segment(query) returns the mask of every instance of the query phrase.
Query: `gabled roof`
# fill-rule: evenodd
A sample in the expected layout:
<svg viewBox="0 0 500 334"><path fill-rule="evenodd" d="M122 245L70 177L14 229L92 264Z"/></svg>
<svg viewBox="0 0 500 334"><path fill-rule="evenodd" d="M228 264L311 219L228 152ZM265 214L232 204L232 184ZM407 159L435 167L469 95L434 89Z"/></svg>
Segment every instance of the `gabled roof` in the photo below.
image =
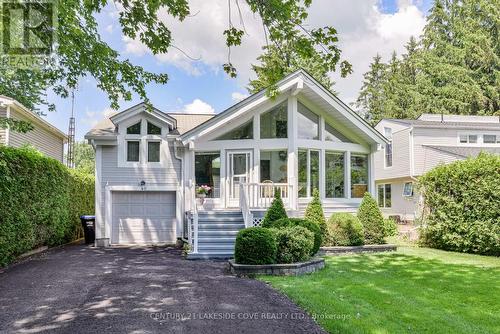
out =
<svg viewBox="0 0 500 334"><path fill-rule="evenodd" d="M290 90L294 90L296 94L307 86L310 90L310 92L332 107L342 115L342 120L351 124L356 128L361 129L366 136L365 140L374 143L387 143L387 139L375 129L372 127L361 117L325 87L304 70L300 69L285 77L275 85L280 93ZM250 96L220 113L214 117L182 135L181 140L185 143L215 129L225 125L228 121L234 118L239 117L249 110L269 99L266 95L267 88ZM330 107L328 111L332 111Z"/></svg>
<svg viewBox="0 0 500 334"><path fill-rule="evenodd" d="M430 148L448 153L459 156L465 158L470 157L474 157L478 155L482 152L487 152L496 154L500 154L500 147L484 147L452 146L448 146L426 145L422 145Z"/></svg>
<svg viewBox="0 0 500 334"><path fill-rule="evenodd" d="M393 122L411 127L428 128L449 128L472 129L476 129L485 130L489 129L494 130L500 130L500 119L497 117L488 117L487 119L483 116L469 116L461 118L453 118L449 116L461 116L459 115L444 115L445 117L443 121L435 120L427 115L430 114L423 114L417 119L384 119L380 121L386 121ZM425 115L425 118L421 117Z"/></svg>
<svg viewBox="0 0 500 334"><path fill-rule="evenodd" d="M63 132L34 112L30 110L22 104L16 100L12 98L6 96L0 95L0 105L10 106L14 108L18 112L19 112L30 120L57 136L61 138L66 142L67 140L67 135Z"/></svg>
<svg viewBox="0 0 500 334"><path fill-rule="evenodd" d="M127 119L135 115L139 114L143 112L148 112L152 116L163 122L167 123L171 129L175 129L177 126L177 120L174 118L154 107L150 106L144 102L138 104L125 110L110 117L111 122L116 125L122 121Z"/></svg>

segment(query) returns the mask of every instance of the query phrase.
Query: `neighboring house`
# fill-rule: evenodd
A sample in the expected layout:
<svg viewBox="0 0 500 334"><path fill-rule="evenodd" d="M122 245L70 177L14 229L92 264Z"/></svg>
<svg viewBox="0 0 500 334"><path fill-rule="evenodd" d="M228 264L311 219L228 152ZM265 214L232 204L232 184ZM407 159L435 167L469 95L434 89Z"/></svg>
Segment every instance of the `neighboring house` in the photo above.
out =
<svg viewBox="0 0 500 334"><path fill-rule="evenodd" d="M264 91L253 95L215 116L188 114L166 114L157 109L148 110L143 103L109 117L87 133L86 138L96 148L96 244L173 243L179 238L188 239L191 246L190 257L212 257L233 255L235 234L242 228L259 224L266 209L270 204L275 190L279 190L290 215L302 215L314 188L319 189L327 214L336 211L356 211L366 190L375 195L373 162L374 153L387 142L384 137L308 74L300 69L277 83L280 94L274 99L267 97ZM202 206L197 204L196 191L200 185L207 185L212 188Z"/></svg>
<svg viewBox="0 0 500 334"><path fill-rule="evenodd" d="M500 154L500 122L498 116L474 116L423 114L417 120L395 119L385 119L379 122L375 127L379 132L384 134L390 142L385 148L375 154L375 177L377 188L377 197L379 205L386 216L394 215L399 217L403 220L414 220L419 213L422 200L417 192L415 185L417 178L436 166L471 157L476 156L482 151Z"/></svg>
<svg viewBox="0 0 500 334"><path fill-rule="evenodd" d="M9 129L4 129L0 128L0 144L18 148L26 145L30 145L49 157L53 158L61 162L64 160L64 146L67 141L67 136L62 132L35 113L31 111L15 100L4 96L0 96L0 117L13 118L11 119L26 121L32 124L34 129L25 133L16 132Z"/></svg>

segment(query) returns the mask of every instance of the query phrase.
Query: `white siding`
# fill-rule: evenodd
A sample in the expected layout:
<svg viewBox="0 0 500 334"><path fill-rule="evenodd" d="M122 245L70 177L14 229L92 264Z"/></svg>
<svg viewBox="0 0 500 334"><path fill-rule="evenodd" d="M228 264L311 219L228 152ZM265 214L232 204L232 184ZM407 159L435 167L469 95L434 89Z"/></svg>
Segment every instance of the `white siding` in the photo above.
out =
<svg viewBox="0 0 500 334"><path fill-rule="evenodd" d="M139 167L135 168L127 167L118 167L118 146L102 146L101 186L101 216L105 218L105 185L127 185L138 186L141 181L145 181L146 185L178 186L181 178L181 170L180 161L175 158L173 145L169 144L166 154L168 158L167 163L167 167L163 168L155 168ZM101 224L101 235L105 235L105 224Z"/></svg>
<svg viewBox="0 0 500 334"><path fill-rule="evenodd" d="M414 147L415 175L421 175L442 163L446 164L458 160L463 159L459 156L428 147L425 145L448 146L457 146L458 130L454 129L432 128L414 128Z"/></svg>
<svg viewBox="0 0 500 334"><path fill-rule="evenodd" d="M384 216L387 217L391 215L400 215L402 219L413 220L418 209L418 203L419 195L417 192L415 185L416 184L414 181L414 196L410 198L403 197L403 187L406 182L412 182L411 178L405 180L401 180L386 182L379 182L376 184L391 184L391 208L380 208Z"/></svg>
<svg viewBox="0 0 500 334"><path fill-rule="evenodd" d="M0 128L0 145L6 143L6 130L2 128ZM0 107L0 118L2 117L6 117L6 108L4 107Z"/></svg>
<svg viewBox="0 0 500 334"><path fill-rule="evenodd" d="M410 176L410 144L411 128L406 128L395 131L393 128L393 162L392 167L385 168L385 148L374 153L375 165L375 180L387 179Z"/></svg>
<svg viewBox="0 0 500 334"><path fill-rule="evenodd" d="M46 155L59 161L63 162L64 150L64 139L58 136L25 117L11 108L11 113L10 117L17 120L22 120L29 121L34 126L34 130L24 133L20 133L12 131L9 132L9 146L18 148L28 144L34 147L38 150Z"/></svg>

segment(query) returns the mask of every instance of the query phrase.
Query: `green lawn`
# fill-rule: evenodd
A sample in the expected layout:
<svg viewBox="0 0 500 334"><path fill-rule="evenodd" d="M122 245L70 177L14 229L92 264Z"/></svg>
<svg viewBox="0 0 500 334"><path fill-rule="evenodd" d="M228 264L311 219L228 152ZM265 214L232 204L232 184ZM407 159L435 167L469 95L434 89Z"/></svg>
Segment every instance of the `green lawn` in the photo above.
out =
<svg viewBox="0 0 500 334"><path fill-rule="evenodd" d="M312 315L316 314L318 323L331 333L489 333L500 333L500 258L455 253L423 248L402 247L397 252L368 255L354 255L334 257L326 257L326 268L320 272L300 277L275 277L263 276L259 278L283 292Z"/></svg>

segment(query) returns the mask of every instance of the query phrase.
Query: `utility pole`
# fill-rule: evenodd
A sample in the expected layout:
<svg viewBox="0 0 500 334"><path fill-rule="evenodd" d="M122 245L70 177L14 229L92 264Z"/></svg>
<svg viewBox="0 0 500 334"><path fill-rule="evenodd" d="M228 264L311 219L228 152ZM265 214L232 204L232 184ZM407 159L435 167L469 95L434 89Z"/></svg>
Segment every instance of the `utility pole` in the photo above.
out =
<svg viewBox="0 0 500 334"><path fill-rule="evenodd" d="M69 120L68 140L67 155L67 165L70 169L75 167L74 156L75 134L75 127L74 106L74 90L72 90L71 97L72 101L71 102L71 116Z"/></svg>

